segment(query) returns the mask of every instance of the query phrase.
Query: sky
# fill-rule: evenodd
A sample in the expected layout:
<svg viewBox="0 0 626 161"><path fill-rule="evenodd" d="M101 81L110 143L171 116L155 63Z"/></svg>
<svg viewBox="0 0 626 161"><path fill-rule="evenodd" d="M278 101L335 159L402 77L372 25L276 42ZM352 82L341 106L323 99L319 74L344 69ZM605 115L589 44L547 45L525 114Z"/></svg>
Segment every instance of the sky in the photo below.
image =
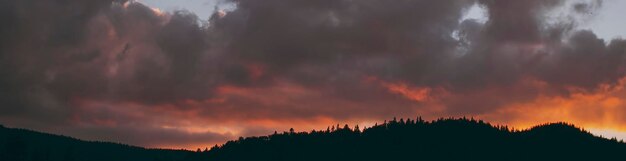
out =
<svg viewBox="0 0 626 161"><path fill-rule="evenodd" d="M0 124L10 127L25 128L90 140L110 141L155 148L204 148L243 136L265 135L293 128L297 131L308 131L338 124L369 126L397 117L435 119L441 117L470 117L522 129L549 122L570 122L601 136L626 138L626 21L619 19L626 15L626 1L616 0L595 1L591 0L465 0L358 0L223 0L146 0L56 1L0 1L0 97Z"/></svg>

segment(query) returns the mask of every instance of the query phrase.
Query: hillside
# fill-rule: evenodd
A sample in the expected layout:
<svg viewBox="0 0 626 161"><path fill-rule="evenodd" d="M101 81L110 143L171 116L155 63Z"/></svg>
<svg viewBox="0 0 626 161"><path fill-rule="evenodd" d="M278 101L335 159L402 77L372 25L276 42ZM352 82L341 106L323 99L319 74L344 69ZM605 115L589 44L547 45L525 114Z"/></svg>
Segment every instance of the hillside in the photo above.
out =
<svg viewBox="0 0 626 161"><path fill-rule="evenodd" d="M84 141L64 136L42 133L23 129L7 128L0 126L0 160L3 161L158 161L181 160L193 160L196 153L190 151L176 150L147 149L140 147L126 145L114 143Z"/></svg>
<svg viewBox="0 0 626 161"><path fill-rule="evenodd" d="M189 151L149 149L113 143L83 141L67 137L42 133L26 130L0 127L0 160L7 161L134 161L234 161L253 160L257 161L304 160L344 161L349 160L513 160L625 160L622 154L626 149L626 144L617 141L597 137L572 125L564 123L556 123L540 125L527 130L512 130L503 126L494 126L484 122L471 119L441 119L433 121L424 121L419 118L414 120L394 120L363 129L356 127L351 128L347 125L342 126L336 125L320 131L302 132L289 131L265 136L242 138L217 146L206 152L193 152Z"/></svg>
<svg viewBox="0 0 626 161"><path fill-rule="evenodd" d="M363 130L356 128L350 128L346 125L342 127L337 126L323 131L302 132L300 133L288 132L261 137L252 137L229 142L222 146L214 148L207 153L211 161L226 160L259 160L263 161L294 160L322 160L326 161L353 160L495 160L626 160L623 154L626 150L626 144L617 141L597 137L572 125L564 123L556 123L537 126L528 130L519 131L511 130L506 127L490 125L481 121L465 119L442 119L430 122L419 119L413 120L395 120Z"/></svg>

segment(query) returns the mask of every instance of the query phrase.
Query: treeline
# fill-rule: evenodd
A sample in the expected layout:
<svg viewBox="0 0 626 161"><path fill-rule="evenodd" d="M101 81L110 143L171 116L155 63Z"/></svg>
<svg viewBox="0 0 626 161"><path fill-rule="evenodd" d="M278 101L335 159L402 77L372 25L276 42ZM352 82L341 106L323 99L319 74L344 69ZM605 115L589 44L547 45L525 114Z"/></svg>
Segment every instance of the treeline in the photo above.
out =
<svg viewBox="0 0 626 161"><path fill-rule="evenodd" d="M504 126L495 126L479 120L460 118L439 119L434 121L426 121L418 119L397 119L367 128L351 127L347 125L335 125L324 130L307 132L296 132L292 129L287 132L277 133L267 136L240 138L202 153L211 161L224 161L255 160L260 161L301 160L322 160L326 161L365 160L478 160L486 161L495 160L625 160L626 144L614 139L606 139L594 136L588 132L567 123L556 123L540 125L527 130L517 130Z"/></svg>
<svg viewBox="0 0 626 161"><path fill-rule="evenodd" d="M183 150L149 149L133 146L115 143L84 141L69 137L43 133L22 129L6 128L0 125L0 161L185 161L206 160L199 158L199 153Z"/></svg>
<svg viewBox="0 0 626 161"><path fill-rule="evenodd" d="M0 127L0 161L247 161L251 160L260 161L357 161L448 160L487 161L496 160L500 161L561 160L625 160L626 144L615 139L607 139L595 136L570 124L564 123L543 124L527 130L517 130L504 126L495 126L479 120L462 118L458 119L451 118L426 121L419 118L413 119L395 119L368 127L334 125L322 130L306 132L298 132L294 129L265 136L249 137L231 141L219 146L215 146L209 150L199 150L195 152L183 150L150 149L114 143L81 141L77 139L25 130Z"/></svg>

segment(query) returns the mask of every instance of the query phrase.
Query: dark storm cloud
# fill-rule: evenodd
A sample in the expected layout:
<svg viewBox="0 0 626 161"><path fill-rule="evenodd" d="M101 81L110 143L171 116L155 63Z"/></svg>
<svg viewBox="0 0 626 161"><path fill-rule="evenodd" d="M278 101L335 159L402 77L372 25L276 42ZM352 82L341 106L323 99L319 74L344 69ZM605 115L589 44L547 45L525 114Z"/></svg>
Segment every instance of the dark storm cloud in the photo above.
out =
<svg viewBox="0 0 626 161"><path fill-rule="evenodd" d="M3 76L0 79L1 102L0 113L3 123L53 132L66 133L62 131L54 130L60 127L76 126L82 124L73 122L76 116L90 117L89 112L83 111L77 102L84 100L115 101L126 101L150 104L175 101L181 99L202 99L211 95L213 71L204 69L211 65L202 54L208 47L204 30L194 14L182 11L166 15L139 3L122 1L5 1L1 2L2 44L0 51L0 72ZM165 130L166 136L157 138L166 141L179 140L192 135L174 134L180 131ZM128 136L135 132L147 131L136 125L136 129L125 132L121 129L119 136ZM131 142L147 145L144 139ZM115 114L110 114L108 118L115 119ZM92 134L79 134L81 138ZM156 133L158 128L153 128L151 132ZM71 131L81 131L80 127ZM150 119L141 117L133 119Z"/></svg>
<svg viewBox="0 0 626 161"><path fill-rule="evenodd" d="M451 53L445 49L453 48L456 43L450 35L458 25L458 20L473 1L400 1L388 2L371 0L359 1L324 0L320 1L283 1L279 0L261 1L244 1L235 1L238 5L237 10L228 13L225 17L211 21L212 29L225 34L230 43L228 49L236 59L263 63L268 66L269 72L281 75L297 74L305 70L323 70L317 72L326 73L334 68L339 71L327 73L335 76L340 72L349 72L363 68L375 70L385 70L379 69L401 59L411 58L425 64L444 57ZM312 81L305 79L299 80L305 82L326 82L314 77ZM387 59L379 64L370 59ZM366 64L369 60L373 64ZM330 77L326 75L321 77Z"/></svg>
<svg viewBox="0 0 626 161"><path fill-rule="evenodd" d="M590 31L581 31L575 30L576 18L583 19L590 15L581 14L577 6L573 7L572 11L567 10L567 18L554 20L550 18L550 13L567 3L559 1L480 1L487 11L489 18L484 25L471 20L462 23L460 30L462 44L467 50L466 54L453 61L449 77L440 82L448 82L450 92L459 94L444 100L453 113L484 113L507 105L531 101L542 95L554 96L559 95L568 96L573 88L580 88L587 91L594 91L598 86L606 84L615 85L624 76L623 59L626 53L612 48L621 48L620 42L624 40L614 40L609 45ZM547 84L547 86L537 86L536 81ZM573 4L575 6L586 4L581 2ZM593 1L591 5L598 5L601 3ZM480 101L487 97L491 101Z"/></svg>
<svg viewBox="0 0 626 161"><path fill-rule="evenodd" d="M595 14L593 13L599 9L603 4L604 1L602 0L596 0L591 2L585 3L576 3L573 5L573 9L577 12L585 14Z"/></svg>
<svg viewBox="0 0 626 161"><path fill-rule="evenodd" d="M0 74L4 76L0 77L0 86L2 106L2 115L6 117L17 117L38 118L45 121L57 122L61 118L66 116L67 111L58 98L56 91L51 91L44 86L47 72L45 70L66 62L59 62L60 59L72 57L71 53L59 53L59 51L66 51L75 44L80 45L86 40L87 24L100 10L106 10L112 1L3 1L0 9L2 13L0 19L3 23L0 29L2 33L0 53ZM87 59L93 55L98 55L97 51L84 53Z"/></svg>
<svg viewBox="0 0 626 161"><path fill-rule="evenodd" d="M503 1L491 0L480 0L480 4L486 7L489 20L485 29L489 34L491 41L518 42L535 42L541 39L542 29L546 13L554 7L559 5L565 2L558 0L537 0L519 1L507 0Z"/></svg>
<svg viewBox="0 0 626 161"><path fill-rule="evenodd" d="M133 1L1 1L0 4L0 91L0 121L17 126L54 131L55 127L64 127L80 137L122 141L142 145L155 145L191 141L187 137L208 142L234 136L214 132L196 133L166 127L188 126L190 122L233 125L234 120L243 122L244 134L256 134L274 127L261 125L263 121L313 120L323 118L339 120L362 119L382 119L395 116L432 115L471 115L489 113L509 105L532 101L541 96L569 97L573 88L590 92L597 91L600 85L616 85L625 74L624 59L626 44L624 40L601 40L591 31L576 29L583 19L591 16L602 2L571 2L550 0L490 0L468 1L446 0L356 0L231 0L237 7L231 11L220 11L203 23L192 13L181 11L165 13ZM476 4L485 9L488 17L486 22L462 18L469 8ZM164 135L148 140L134 136L160 132ZM559 9L565 12L565 18L550 16ZM156 139L164 142L148 142Z"/></svg>
<svg viewBox="0 0 626 161"><path fill-rule="evenodd" d="M546 17L545 15L532 15L532 17L539 17L534 23L539 30L520 33L520 35L526 35L527 39L532 41L516 43L518 50L522 50L521 52L517 51L509 52L503 51L495 52L496 56L505 57L508 53L518 58L507 64L515 64L519 66L515 71L507 72L516 75L528 75L546 82L556 88L561 88L569 86L588 89L590 90L603 83L614 84L624 75L623 66L623 58L626 53L612 48L621 48L622 39L617 39L610 42L598 38L593 32L585 30L572 30L571 22L559 22L550 24L549 19L540 17ZM496 43L490 42L491 47L502 47L504 43ZM550 7L554 7L554 0L540 8ZM490 18L490 22L486 25L493 25L494 18ZM593 1L591 5L597 5L602 1ZM523 31L516 28L509 28L516 32ZM493 35L493 32L487 30L486 35ZM572 12L573 16L577 16L578 12ZM560 33L555 35L555 30ZM576 3L576 7L582 3ZM516 15L519 17L525 17L522 15ZM536 14L538 11L530 12Z"/></svg>
<svg viewBox="0 0 626 161"><path fill-rule="evenodd" d="M266 65L269 73L282 78L335 93L345 91L357 91L350 86L365 76L375 76L387 81L403 81L419 87L442 87L453 94L445 103L451 113L482 113L507 104L532 100L540 94L567 94L567 87L578 87L591 90L604 83L615 83L623 75L619 68L623 53L605 54L607 46L592 33L587 33L588 37L580 37L586 31L574 31L577 18L597 7L601 2L578 2L571 4L564 1L544 1L540 0L522 1L477 1L487 12L489 19L483 24L470 19L459 23L461 15L474 2L470 1L396 1L392 2L372 1L317 1L313 2L287 1L244 1L235 1L239 7L222 18L214 18L211 22L213 31L225 34L230 45L226 49L234 59L256 62ZM521 84L530 79L550 83L550 89L534 89ZM565 5L574 6L565 8L568 18L554 20L549 14ZM345 93L334 98L354 98L359 94ZM497 96L513 89L517 92L501 98ZM493 97L493 101L479 101L487 97ZM367 97L357 97L357 101L369 100ZM574 52L587 56L576 57ZM581 6L590 10L583 13ZM471 93L484 93L479 96ZM585 68L582 71L574 68ZM454 37L455 32L459 38Z"/></svg>
<svg viewBox="0 0 626 161"><path fill-rule="evenodd" d="M79 97L128 100L152 103L161 101L165 102L182 98L205 98L212 85L210 70L203 70L211 66L210 62L204 62L203 52L209 47L205 39L205 34L195 15L181 11L166 17L141 4L129 2L87 3L66 1L68 2L45 2L51 4L29 4L25 2L13 2L7 6L12 6L13 14L20 14L20 23L13 24L10 28L19 28L18 32L12 32L13 41L9 42L10 46L3 48L4 57L2 65L6 66L3 87L16 92L9 97L23 97L21 98L6 98L10 100L28 99L33 96L19 96L28 94L29 88L35 95L46 91L64 103Z"/></svg>
<svg viewBox="0 0 626 161"><path fill-rule="evenodd" d="M617 39L610 42L606 42L598 37L590 31L583 30L575 32L568 41L570 41L558 49L559 51L557 54L545 55L545 62L538 66L537 72L542 79L556 86L561 85L570 85L578 87L591 88L596 86L601 83L608 83L613 84L617 82L625 73L624 59L626 55L624 52L624 40Z"/></svg>

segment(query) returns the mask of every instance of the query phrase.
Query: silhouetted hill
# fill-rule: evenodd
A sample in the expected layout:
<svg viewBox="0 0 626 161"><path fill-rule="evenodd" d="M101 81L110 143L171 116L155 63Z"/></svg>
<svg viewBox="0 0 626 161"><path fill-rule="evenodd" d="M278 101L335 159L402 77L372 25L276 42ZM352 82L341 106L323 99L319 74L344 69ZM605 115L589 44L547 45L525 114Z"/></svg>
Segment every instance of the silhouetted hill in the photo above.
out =
<svg viewBox="0 0 626 161"><path fill-rule="evenodd" d="M182 160L193 160L198 154L190 151L178 150L147 149L140 147L132 146L114 143L84 141L64 136L48 134L22 129L6 128L0 125L0 161L159 161Z"/></svg>
<svg viewBox="0 0 626 161"><path fill-rule="evenodd" d="M526 130L512 130L505 126L494 126L484 122L471 119L441 119L433 121L424 121L419 118L414 120L394 120L363 129L358 127L351 128L346 125L342 126L336 125L320 131L302 132L289 131L265 136L242 138L214 147L207 152L195 152L179 150L169 150L149 149L113 143L83 141L63 136L47 134L26 130L0 127L0 160L5 161L130 161L226 161L267 161L296 160L353 161L422 160L468 160L485 161L496 160L500 161L513 160L625 160L626 144L613 140L597 137L570 124L562 123L543 124Z"/></svg>
<svg viewBox="0 0 626 161"><path fill-rule="evenodd" d="M556 123L537 126L525 131L514 130L501 126L493 126L487 123L471 119L441 119L429 122L419 119L413 120L407 120L393 121L362 130L355 128L342 127L336 126L323 131L314 131L307 133L286 132L269 136L242 138L236 141L231 141L219 147L215 147L206 154L210 161L218 161L229 160L233 161L246 160L268 161L293 160L323 160L327 161L352 160L475 160L485 161L494 160L504 161L511 160L626 160L626 144L612 140L597 137L572 125L564 123Z"/></svg>

